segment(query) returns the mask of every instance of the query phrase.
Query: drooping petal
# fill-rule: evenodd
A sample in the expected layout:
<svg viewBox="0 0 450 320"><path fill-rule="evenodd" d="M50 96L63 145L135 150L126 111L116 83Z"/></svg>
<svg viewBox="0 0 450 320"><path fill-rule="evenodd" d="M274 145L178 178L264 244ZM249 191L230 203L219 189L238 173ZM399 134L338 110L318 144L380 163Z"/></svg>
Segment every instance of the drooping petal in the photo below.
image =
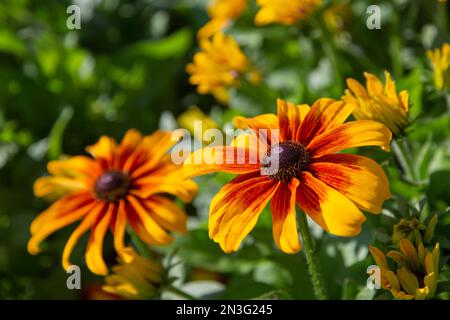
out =
<svg viewBox="0 0 450 320"><path fill-rule="evenodd" d="M271 206L273 229L273 236L276 244L284 253L293 254L299 252L301 248L297 227L297 223L295 207L296 203L296 191L299 184L298 180L294 178L289 184L281 183L275 193L271 202Z"/></svg>
<svg viewBox="0 0 450 320"><path fill-rule="evenodd" d="M334 189L318 179L314 177L308 172L303 172L301 181L297 191L297 200L300 207L317 223L326 231L335 235L342 236L354 236L360 233L362 223L366 220L364 216L355 205L352 201Z"/></svg>
<svg viewBox="0 0 450 320"><path fill-rule="evenodd" d="M129 256L127 255L127 251L124 243L125 231L126 233L127 217L125 200L121 199L119 203L117 210L117 214L115 218L115 222L113 230L114 242L114 247L119 256L125 259L125 261L129 261Z"/></svg>
<svg viewBox="0 0 450 320"><path fill-rule="evenodd" d="M311 140L307 148L315 159L324 155L333 153L350 148L364 146L380 146L384 151L389 151L390 147L390 141L392 137L391 131L381 123L369 120L361 120L357 121L349 122L327 131Z"/></svg>
<svg viewBox="0 0 450 320"><path fill-rule="evenodd" d="M272 197L279 183L272 180L265 176L259 176L259 173L249 173L237 177L223 187L216 195L213 199L210 206L209 227L209 232L210 238L219 243L222 249L228 253L237 250L241 242L254 227L261 212Z"/></svg>
<svg viewBox="0 0 450 320"><path fill-rule="evenodd" d="M381 208L384 201L390 198L389 183L387 178L383 170L376 162L369 158L361 156L348 154L329 154L321 157L317 159L310 165L310 169L314 176L340 192L351 200L362 210L376 214L381 212Z"/></svg>
<svg viewBox="0 0 450 320"><path fill-rule="evenodd" d="M47 219L46 218L45 223L38 222L41 224L38 229L36 225L32 225L32 236L28 243L27 248L28 252L34 255L40 252L39 244L43 241L49 236L56 231L65 227L79 220L88 215L90 211L94 209L98 204L92 200L91 203L87 203L82 206L74 207L70 206L64 211L57 211L55 216Z"/></svg>
<svg viewBox="0 0 450 320"><path fill-rule="evenodd" d="M342 101L336 101L332 99L323 98L316 101L311 108L301 125L300 130L296 138L300 142L304 145L307 146L312 139L317 136L338 126L343 124L344 122L350 115L354 109L354 105L346 103Z"/></svg>
<svg viewBox="0 0 450 320"><path fill-rule="evenodd" d="M158 243L158 244L162 245L170 243L173 239L155 220L150 214L149 212L137 198L133 196L128 196L127 200L133 208L135 212L141 221L146 230Z"/></svg>
<svg viewBox="0 0 450 320"><path fill-rule="evenodd" d="M70 257L73 250L77 242L78 242L82 235L86 233L95 223L99 217L105 212L107 208L107 204L101 202L97 202L96 205L83 220L80 224L73 232L69 238L64 248L62 258L62 264L65 271L71 265L70 261Z"/></svg>
<svg viewBox="0 0 450 320"><path fill-rule="evenodd" d="M104 238L109 226L110 226L113 215L117 214L117 209L116 204L110 203L106 212L103 216L99 218L92 228L85 256L86 262L89 269L95 274L100 275L104 275L108 274L108 269L104 261L103 256L103 242Z"/></svg>
<svg viewBox="0 0 450 320"><path fill-rule="evenodd" d="M233 146L217 146L200 149L192 153L185 161L183 165L183 174L185 178L189 178L195 176L218 171L231 173L234 174L242 174L257 171L260 169L259 158L257 151L252 154L252 149L237 148Z"/></svg>
<svg viewBox="0 0 450 320"><path fill-rule="evenodd" d="M181 233L185 233L187 230L187 218L186 213L171 200L164 197L158 196L153 196L143 202L146 208L148 208L152 216L157 223L167 230L171 231L175 231Z"/></svg>

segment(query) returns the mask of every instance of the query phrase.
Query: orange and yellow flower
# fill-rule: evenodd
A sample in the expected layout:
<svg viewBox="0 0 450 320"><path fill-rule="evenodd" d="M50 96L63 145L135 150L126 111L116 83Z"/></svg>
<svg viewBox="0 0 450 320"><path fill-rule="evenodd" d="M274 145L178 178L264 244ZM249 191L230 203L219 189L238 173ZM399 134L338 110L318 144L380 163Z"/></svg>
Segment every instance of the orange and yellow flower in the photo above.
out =
<svg viewBox="0 0 450 320"><path fill-rule="evenodd" d="M208 13L210 17L210 21L201 28L198 33L198 38L208 38L221 31L225 28L234 20L240 16L247 6L247 0L213 0L212 4L208 8Z"/></svg>
<svg viewBox="0 0 450 320"><path fill-rule="evenodd" d="M365 219L361 210L376 214L380 212L383 202L390 197L388 180L382 168L374 161L366 157L335 152L359 146L379 146L388 151L392 135L390 130L381 123L369 120L344 122L354 109L354 105L330 99L320 99L311 106L305 105L295 105L278 99L278 115L266 114L252 118L236 117L233 124L238 128L252 130L246 135L245 144L237 142L229 146L206 147L191 154L184 163L185 177L221 171L239 175L225 185L213 199L210 206L209 225L209 235L227 253L238 250L241 242L254 227L262 210L271 200L270 209L272 213L274 242L285 253L295 253L301 249L296 222L296 202L306 214L326 231L339 236L353 236L358 234ZM263 172L275 160L279 164L278 170ZM279 136L271 134L279 131Z"/></svg>
<svg viewBox="0 0 450 320"><path fill-rule="evenodd" d="M437 48L432 51L432 50L427 51L427 55L431 62L433 66L434 72L434 81L435 85L438 89L445 90L450 90L450 44L444 43L441 49Z"/></svg>
<svg viewBox="0 0 450 320"><path fill-rule="evenodd" d="M151 135L143 137L137 130L129 130L119 145L112 138L104 136L94 145L87 148L92 158L87 156L76 156L63 160L53 161L48 164L48 170L51 176L42 177L36 181L34 188L36 196L57 200L31 223L31 238L28 243L28 251L32 254L40 253L40 243L57 230L81 220L79 226L74 230L65 246L62 257L63 268L67 269L71 264L69 258L76 244L83 235L90 230L90 235L85 256L88 269L97 274L104 275L108 273L108 269L104 261L102 251L104 237L109 227L113 235L115 249L120 256L126 255L124 240L127 222L142 240L151 245L163 245L169 243L173 238L167 231L186 232L186 215L166 194L175 196L186 202L191 201L197 190L197 185L191 180L181 180L182 168L173 164L167 152L175 143L171 138L171 132L158 131Z"/></svg>
<svg viewBox="0 0 450 320"><path fill-rule="evenodd" d="M378 121L386 125L396 135L408 124L407 117L409 96L408 91L404 90L397 94L396 87L389 73L385 71L386 82L384 88L381 80L371 73L364 73L366 80L366 85L367 89L358 81L351 78L347 79L347 83L348 89L345 90L345 94L342 98L345 102L355 104L356 108L353 112L354 117L359 120L373 120Z"/></svg>
<svg viewBox="0 0 450 320"><path fill-rule="evenodd" d="M255 23L258 25L265 25L274 23L278 23L286 25L293 25L298 21L307 19L311 14L314 11L322 4L322 0L257 0L257 4L261 7L255 18Z"/></svg>
<svg viewBox="0 0 450 320"><path fill-rule="evenodd" d="M400 251L392 250L385 255L377 248L372 246L368 247L376 263L380 267L381 275L381 286L390 291L394 298L404 300L418 300L431 299L435 294L439 269L439 244L436 244L435 248L431 251L425 248L421 242L416 248L408 239L402 239L399 244ZM395 262L395 266L392 270L388 264L386 257L387 256Z"/></svg>
<svg viewBox="0 0 450 320"><path fill-rule="evenodd" d="M129 299L152 299L158 294L158 290L163 279L163 269L161 264L155 261L141 257L132 248L125 248L128 258L118 257L119 264L112 267L113 273L105 278L105 285L103 286L103 290L108 293L114 294Z"/></svg>
<svg viewBox="0 0 450 320"><path fill-rule="evenodd" d="M213 94L217 100L223 103L227 103L229 98L228 91L229 88L239 86L240 78L244 75L248 76L249 81L255 83L259 81L258 73L252 69L250 62L241 50L236 42L231 36L227 36L222 33L216 33L212 39L204 39L200 41L200 46L203 50L195 54L192 63L188 64L186 70L191 75L189 79L190 83L197 86L198 93L203 94Z"/></svg>

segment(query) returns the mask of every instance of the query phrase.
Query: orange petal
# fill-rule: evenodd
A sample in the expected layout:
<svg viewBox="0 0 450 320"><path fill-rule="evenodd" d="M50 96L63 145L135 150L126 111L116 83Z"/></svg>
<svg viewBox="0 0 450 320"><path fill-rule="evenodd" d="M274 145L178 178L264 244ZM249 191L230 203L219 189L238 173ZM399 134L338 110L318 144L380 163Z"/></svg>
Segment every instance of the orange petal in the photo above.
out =
<svg viewBox="0 0 450 320"><path fill-rule="evenodd" d="M345 103L342 101L336 101L332 99L323 98L316 101L306 116L302 124L298 136L296 137L305 147L315 137L338 126L343 124L353 111L354 105Z"/></svg>
<svg viewBox="0 0 450 320"><path fill-rule="evenodd" d="M333 153L350 148L362 146L380 146L383 150L388 151L390 150L390 141L392 137L391 131L381 123L369 120L360 120L346 123L324 133L314 138L309 144L307 148L312 154L314 158L317 158L327 154Z"/></svg>
<svg viewBox="0 0 450 320"><path fill-rule="evenodd" d="M228 253L238 250L240 243L254 227L261 212L272 197L279 183L272 180L265 176L259 176L259 173L249 173L237 177L223 187L216 195L213 199L210 206L209 227L209 232L210 238L219 243L222 249Z"/></svg>
<svg viewBox="0 0 450 320"><path fill-rule="evenodd" d="M95 158L99 160L103 168L113 168L113 161L116 155L117 151L117 146L115 140L107 136L102 136L96 144L87 147L85 150Z"/></svg>
<svg viewBox="0 0 450 320"><path fill-rule="evenodd" d="M119 167L122 167L127 159L131 156L130 155L134 153L140 144L142 140L142 136L138 131L134 129L131 129L127 131L120 144L118 153L119 159Z"/></svg>
<svg viewBox="0 0 450 320"><path fill-rule="evenodd" d="M126 253L125 247L124 240L126 229L127 220L126 211L126 207L125 200L120 200L119 205L117 209L117 215L115 221L114 229L113 233L114 237L114 247L119 256L122 256L125 251Z"/></svg>
<svg viewBox="0 0 450 320"><path fill-rule="evenodd" d="M247 118L239 116L233 118L233 124L235 128L244 129L250 128L251 129L275 129L279 128L278 125L278 119L276 115L272 114L264 114L251 118Z"/></svg>
<svg viewBox="0 0 450 320"><path fill-rule="evenodd" d="M148 208L152 216L157 223L167 230L171 231L175 231L181 233L185 233L187 230L187 217L185 212L180 208L172 201L164 197L157 196L153 196L143 202L146 208Z"/></svg>
<svg viewBox="0 0 450 320"><path fill-rule="evenodd" d="M141 221L144 227L148 234L149 234L155 239L158 244L162 245L170 243L173 239L154 219L150 214L150 213L136 197L132 196L128 196L127 200L130 204Z"/></svg>
<svg viewBox="0 0 450 320"><path fill-rule="evenodd" d="M117 208L115 203L110 203L107 211L104 216L99 218L92 228L87 248L85 257L88 268L95 274L100 275L104 275L108 274L108 269L104 261L103 256L103 243L106 232L111 223L113 216L113 214L117 214Z"/></svg>
<svg viewBox="0 0 450 320"><path fill-rule="evenodd" d="M285 101L281 99L277 99L277 110L280 132L280 141L288 141L295 140L296 134L300 127L301 119L301 115L300 108L291 103Z"/></svg>
<svg viewBox="0 0 450 320"><path fill-rule="evenodd" d="M32 235L39 231L43 227L54 218L65 215L66 214L81 207L86 205L93 200L93 199L90 193L82 192L68 195L61 198L54 203L48 208L37 216L32 222L30 227L30 231Z"/></svg>
<svg viewBox="0 0 450 320"><path fill-rule="evenodd" d="M160 244L155 238L154 236L147 232L147 231L144 225L139 217L135 212L135 211L130 204L127 204L125 208L127 215L127 220L134 231L138 236L139 238L145 242L150 245L156 245Z"/></svg>
<svg viewBox="0 0 450 320"><path fill-rule="evenodd" d="M90 211L80 224L73 232L69 238L64 248L62 258L62 264L65 271L71 265L70 258L72 252L76 244L84 233L85 233L94 225L100 215L101 216L106 210L107 204L101 202L97 202L95 206Z"/></svg>
<svg viewBox="0 0 450 320"><path fill-rule="evenodd" d="M284 253L293 254L299 252L301 248L299 240L295 207L296 203L296 191L299 184L298 180L294 178L289 184L285 183L281 183L275 193L271 202L271 207L273 226L273 236L276 244Z"/></svg>
<svg viewBox="0 0 450 320"><path fill-rule="evenodd" d="M29 253L34 255L40 252L39 244L43 241L50 235L56 231L65 227L83 218L92 210L98 205L93 200L90 204L86 204L78 208L69 206L61 214L58 212L54 212L56 213L54 217L49 217L44 221L39 222L40 226L32 225L32 229L33 231L32 236L27 245L27 249Z"/></svg>
<svg viewBox="0 0 450 320"><path fill-rule="evenodd" d="M342 236L354 236L360 233L362 224L365 220L364 216L351 200L313 176L308 172L303 172L301 183L297 190L297 200L301 208L317 223L325 230L335 235Z"/></svg>
<svg viewBox="0 0 450 320"><path fill-rule="evenodd" d="M35 196L40 197L46 198L50 200L55 200L65 195L89 190L90 186L86 182L86 181L63 177L57 176L45 176L47 177L42 177L36 180L33 187Z"/></svg>
<svg viewBox="0 0 450 320"><path fill-rule="evenodd" d="M340 192L351 200L362 210L377 214L381 212L381 207L384 201L390 198L389 183L387 178L382 168L374 161L366 157L348 154L330 154L317 159L310 165L310 169L314 176Z"/></svg>
<svg viewBox="0 0 450 320"><path fill-rule="evenodd" d="M192 153L185 161L183 165L183 175L186 178L218 171L226 172L234 174L240 174L258 171L260 168L258 161L259 156L257 151L253 149L249 149L237 148L233 146L217 146L200 149Z"/></svg>
<svg viewBox="0 0 450 320"><path fill-rule="evenodd" d="M82 178L89 181L93 179L101 173L101 168L98 162L91 158L84 156L74 156L67 159L61 160L50 161L47 166L48 171L51 175L58 176L62 176L70 178Z"/></svg>

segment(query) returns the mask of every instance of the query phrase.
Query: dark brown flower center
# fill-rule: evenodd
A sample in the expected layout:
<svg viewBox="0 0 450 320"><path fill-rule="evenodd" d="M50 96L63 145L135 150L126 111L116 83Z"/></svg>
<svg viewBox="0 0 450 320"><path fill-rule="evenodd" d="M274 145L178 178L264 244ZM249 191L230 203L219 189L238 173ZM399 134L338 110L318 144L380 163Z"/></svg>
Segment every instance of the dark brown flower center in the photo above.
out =
<svg viewBox="0 0 450 320"><path fill-rule="evenodd" d="M310 155L302 144L296 142L288 141L273 146L267 153L262 160L264 169L268 169L265 172L275 179L280 181L289 182L292 177L299 178L302 171L306 170L310 163Z"/></svg>
<svg viewBox="0 0 450 320"><path fill-rule="evenodd" d="M127 174L120 171L107 171L97 179L95 186L95 191L98 197L103 200L112 201L117 201L125 197L126 193L127 194L131 184L131 178Z"/></svg>

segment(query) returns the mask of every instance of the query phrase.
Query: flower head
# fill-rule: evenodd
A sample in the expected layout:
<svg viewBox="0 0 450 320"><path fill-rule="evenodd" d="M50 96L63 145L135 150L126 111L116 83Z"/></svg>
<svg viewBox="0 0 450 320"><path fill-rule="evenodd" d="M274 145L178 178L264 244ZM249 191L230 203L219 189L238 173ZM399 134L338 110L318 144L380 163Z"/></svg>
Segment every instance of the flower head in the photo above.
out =
<svg viewBox="0 0 450 320"><path fill-rule="evenodd" d="M211 40L205 39L200 41L201 52L196 53L193 59L193 62L187 65L187 72L191 75L189 79L191 84L198 85L197 90L200 94L213 94L219 102L226 103L228 100L228 88L238 86L241 76L246 75L250 76L249 80L253 79L254 71L251 70L251 66L249 61L241 50L236 42L231 36L227 36L222 33L217 33Z"/></svg>
<svg viewBox="0 0 450 320"><path fill-rule="evenodd" d="M322 4L322 0L257 0L258 5L261 7L255 18L255 23L258 25L263 25L275 23L278 23L286 25L293 25L298 21L307 19L313 11L314 11Z"/></svg>
<svg viewBox="0 0 450 320"><path fill-rule="evenodd" d="M225 252L237 251L242 241L254 227L262 210L271 201L270 208L272 215L274 241L281 250L287 253L294 253L300 251L300 246L297 229L295 208L296 202L305 213L325 230L338 236L353 236L359 233L365 218L361 210L379 214L383 202L390 197L388 180L381 167L374 161L366 157L335 152L358 146L379 146L388 151L391 133L383 124L368 120L343 123L353 110L353 105L330 99L319 99L311 108L307 105L293 105L282 100L278 100L278 115L266 114L251 118L235 117L234 124L237 128L251 129L250 133L243 135L244 143L239 142L239 135L232 146L221 146L207 147L191 154L183 164L186 177L219 171L239 174L232 181L225 185L213 199L210 206L209 227L209 236L218 243Z"/></svg>
<svg viewBox="0 0 450 320"><path fill-rule="evenodd" d="M171 138L171 132L158 131L151 135L144 137L135 130L129 130L119 145L111 138L104 136L94 145L86 149L93 157L75 156L65 160L53 161L48 164L48 170L51 176L42 177L36 181L34 188L36 196L57 200L31 223L31 238L28 243L28 250L32 255L40 252L39 244L57 230L81 220L79 226L74 230L65 246L62 259L63 268L67 269L71 264L69 260L71 253L81 236L90 230L90 234L86 254L87 267L94 273L103 275L109 273L102 255L103 240L108 229L113 232L115 249L120 256L126 255L124 239L127 222L141 239L149 244L162 245L169 243L173 238L167 231L174 231L182 233L186 231L186 215L166 194L175 196L186 202L190 202L197 190L197 185L191 180L181 180L181 167L173 164L167 152L175 143Z"/></svg>
<svg viewBox="0 0 450 320"><path fill-rule="evenodd" d="M406 219L402 218L398 223L394 225L393 230L392 241L394 244L399 243L401 239L406 239L414 244L418 244L424 241L426 243L430 243L434 235L435 228L437 224L438 219L438 215L436 214L429 219L427 226L415 217L410 219Z"/></svg>
<svg viewBox="0 0 450 320"><path fill-rule="evenodd" d="M240 16L247 6L247 0L213 0L211 5L208 8L208 13L210 17L210 21L201 28L198 33L198 38L208 38L221 31L225 28L234 20Z"/></svg>
<svg viewBox="0 0 450 320"><path fill-rule="evenodd" d="M103 287L103 291L110 293L129 299L150 299L155 297L158 292L159 286L163 279L163 268L160 264L152 260L141 257L131 248L126 249L128 258L118 257L119 264L112 267L113 273L105 278L106 283Z"/></svg>
<svg viewBox="0 0 450 320"><path fill-rule="evenodd" d="M386 125L394 134L398 134L408 123L407 118L409 93L405 90L397 94L395 83L388 72L385 73L386 82L384 87L379 78L372 74L368 73L364 73L366 80L366 85L367 89L356 80L351 78L347 79L347 83L348 89L346 89L345 94L342 98L345 102L355 104L356 108L353 112L354 117L359 120L373 120L378 121Z"/></svg>
<svg viewBox="0 0 450 320"><path fill-rule="evenodd" d="M421 242L416 248L408 239L402 239L399 243L400 251L394 250L388 252L386 256L377 248L370 245L369 249L376 263L380 267L381 275L381 286L385 289L389 290L395 298L405 300L417 299L415 300L431 299L434 295L436 290L439 267L439 243L435 247L432 251L425 249ZM386 257L393 259L395 267L390 268Z"/></svg>
<svg viewBox="0 0 450 320"><path fill-rule="evenodd" d="M427 51L427 55L431 62L433 66L434 72L434 81L435 85L438 89L445 90L450 90L450 44L444 43L441 49L437 48L432 51L432 50Z"/></svg>

